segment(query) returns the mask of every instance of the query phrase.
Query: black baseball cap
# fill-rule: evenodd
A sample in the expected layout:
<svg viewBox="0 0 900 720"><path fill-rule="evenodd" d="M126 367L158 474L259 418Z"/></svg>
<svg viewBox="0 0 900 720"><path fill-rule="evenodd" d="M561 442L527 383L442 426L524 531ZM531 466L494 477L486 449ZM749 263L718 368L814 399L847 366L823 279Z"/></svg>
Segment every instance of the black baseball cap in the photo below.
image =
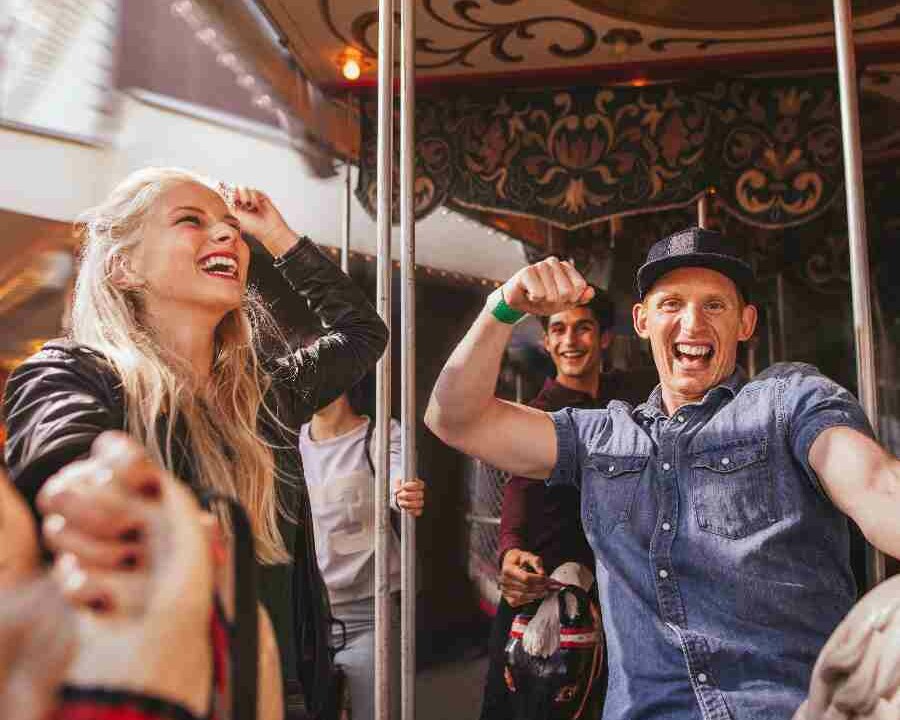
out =
<svg viewBox="0 0 900 720"><path fill-rule="evenodd" d="M731 279L742 294L745 301L749 302L755 282L755 277L752 267L742 256L737 244L720 233L696 227L692 227L669 236L655 243L649 250L646 261L637 271L636 285L639 298L643 299L652 286L662 275L681 267L703 267L718 271Z"/></svg>

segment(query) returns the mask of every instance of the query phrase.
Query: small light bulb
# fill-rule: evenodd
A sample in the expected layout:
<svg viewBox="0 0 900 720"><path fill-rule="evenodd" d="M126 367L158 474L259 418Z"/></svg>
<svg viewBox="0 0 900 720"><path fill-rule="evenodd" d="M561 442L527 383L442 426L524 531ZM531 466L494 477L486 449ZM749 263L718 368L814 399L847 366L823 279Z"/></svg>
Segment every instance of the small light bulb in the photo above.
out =
<svg viewBox="0 0 900 720"><path fill-rule="evenodd" d="M346 58L342 66L342 73L345 78L352 81L358 79L361 74L361 68L359 62L354 58Z"/></svg>

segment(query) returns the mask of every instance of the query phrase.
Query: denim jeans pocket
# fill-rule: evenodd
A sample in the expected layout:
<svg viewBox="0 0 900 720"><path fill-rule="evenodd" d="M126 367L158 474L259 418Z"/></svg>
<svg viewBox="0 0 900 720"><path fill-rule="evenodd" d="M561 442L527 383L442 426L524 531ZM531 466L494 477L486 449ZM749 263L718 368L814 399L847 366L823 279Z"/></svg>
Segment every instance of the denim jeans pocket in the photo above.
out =
<svg viewBox="0 0 900 720"><path fill-rule="evenodd" d="M697 522L702 531L732 539L740 539L766 528L781 519L771 474L767 461L767 446L765 438L705 450L694 455L691 460L693 478L692 499Z"/></svg>
<svg viewBox="0 0 900 720"><path fill-rule="evenodd" d="M642 474L648 460L648 456L629 456L591 455L587 462L586 471L588 483L582 485L582 493L587 493L587 502L583 501L586 517L590 524L589 530L598 537L608 535L616 526L629 520L636 490Z"/></svg>

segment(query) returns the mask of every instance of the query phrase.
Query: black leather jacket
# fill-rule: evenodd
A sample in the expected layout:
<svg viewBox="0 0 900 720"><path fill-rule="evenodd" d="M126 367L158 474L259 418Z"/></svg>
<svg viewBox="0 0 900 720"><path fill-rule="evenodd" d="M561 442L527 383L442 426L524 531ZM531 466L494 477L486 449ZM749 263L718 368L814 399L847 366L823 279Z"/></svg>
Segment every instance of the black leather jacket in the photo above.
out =
<svg viewBox="0 0 900 720"><path fill-rule="evenodd" d="M4 408L7 430L5 457L12 478L37 514L33 501L44 481L66 464L87 454L94 439L105 430L125 430L125 404L118 375L98 352L69 340L51 341L14 371L7 384ZM316 342L265 363L273 381L266 401L286 427L296 431L312 414L358 382L376 362L385 348L389 332L360 289L307 239L303 238L274 264L293 290L320 320L327 333ZM260 597L270 614L279 643L285 680L300 679L311 705L318 705L315 695L328 686L330 667L327 645L329 612L326 588L318 571L308 497L304 483L296 436L261 415L261 433L273 445L281 478L299 478L297 483L279 483L282 501L298 522L279 521L286 546L294 549L295 564L259 567ZM177 475L190 484L194 478L184 435L175 438L173 454Z"/></svg>

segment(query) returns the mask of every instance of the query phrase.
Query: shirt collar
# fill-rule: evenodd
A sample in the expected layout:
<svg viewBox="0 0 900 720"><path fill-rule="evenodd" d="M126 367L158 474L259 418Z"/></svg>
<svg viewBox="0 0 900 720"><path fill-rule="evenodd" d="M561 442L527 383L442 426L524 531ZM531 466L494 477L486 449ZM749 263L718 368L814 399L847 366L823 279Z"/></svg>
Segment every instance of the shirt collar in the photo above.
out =
<svg viewBox="0 0 900 720"><path fill-rule="evenodd" d="M737 365L732 374L726 379L707 391L700 403L690 403L701 405L709 401L719 391L728 393L733 399L747 380L744 370ZM667 417L663 405L661 384L658 384L653 390L646 401L632 410L633 415L639 414L649 418L662 417Z"/></svg>
<svg viewBox="0 0 900 720"><path fill-rule="evenodd" d="M547 378L539 394L540 398L549 405L564 407L584 405L593 403L594 399L590 394L569 388L561 384L554 378Z"/></svg>

